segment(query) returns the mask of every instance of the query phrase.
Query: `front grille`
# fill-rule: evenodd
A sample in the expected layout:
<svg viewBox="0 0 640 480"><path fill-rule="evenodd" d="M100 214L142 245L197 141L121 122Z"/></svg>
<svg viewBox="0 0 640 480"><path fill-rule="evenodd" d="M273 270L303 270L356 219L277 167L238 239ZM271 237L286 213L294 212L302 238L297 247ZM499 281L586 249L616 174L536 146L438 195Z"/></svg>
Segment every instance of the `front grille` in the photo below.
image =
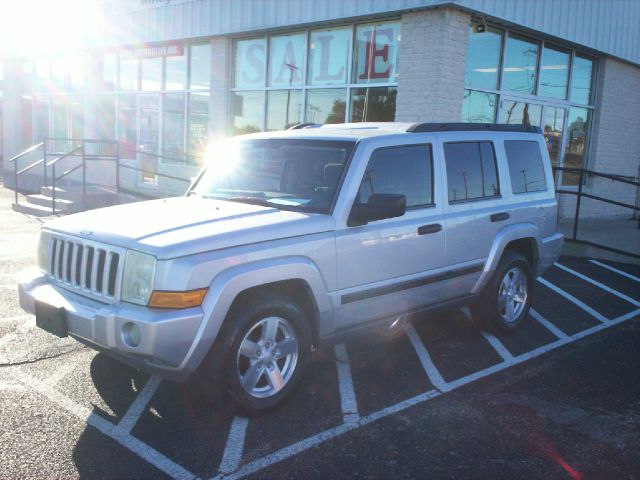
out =
<svg viewBox="0 0 640 480"><path fill-rule="evenodd" d="M120 281L124 260L124 250L95 242L68 237L52 236L49 246L49 254L48 273L55 283L89 297L109 303L115 301L120 285Z"/></svg>

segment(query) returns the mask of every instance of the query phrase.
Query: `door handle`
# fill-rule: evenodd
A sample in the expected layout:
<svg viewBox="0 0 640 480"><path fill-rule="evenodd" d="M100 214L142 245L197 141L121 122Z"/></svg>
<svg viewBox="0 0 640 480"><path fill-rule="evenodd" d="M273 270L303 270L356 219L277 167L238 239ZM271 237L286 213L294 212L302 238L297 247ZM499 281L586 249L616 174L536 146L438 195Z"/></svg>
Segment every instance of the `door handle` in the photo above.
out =
<svg viewBox="0 0 640 480"><path fill-rule="evenodd" d="M501 213L496 213L491 215L490 218L491 222L497 222L506 220L510 218L510 214L507 212L499 212Z"/></svg>
<svg viewBox="0 0 640 480"><path fill-rule="evenodd" d="M432 224L420 226L418 229L418 235L422 235L440 232L442 229L442 225L437 223L436 224Z"/></svg>

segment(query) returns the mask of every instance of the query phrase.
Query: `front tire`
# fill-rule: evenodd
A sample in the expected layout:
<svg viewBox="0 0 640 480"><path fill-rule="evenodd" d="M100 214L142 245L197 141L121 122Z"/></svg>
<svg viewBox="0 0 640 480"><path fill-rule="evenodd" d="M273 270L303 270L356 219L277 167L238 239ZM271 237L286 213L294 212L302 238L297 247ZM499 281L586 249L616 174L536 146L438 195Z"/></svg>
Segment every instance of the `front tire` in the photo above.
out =
<svg viewBox="0 0 640 480"><path fill-rule="evenodd" d="M509 333L515 331L522 323L527 316L531 305L533 285L533 278L531 267L525 257L513 250L506 250L503 255L494 274L486 286L474 310L474 318L484 329L496 332Z"/></svg>
<svg viewBox="0 0 640 480"><path fill-rule="evenodd" d="M261 292L244 299L243 305L233 311L229 319L230 325L225 344L229 346L223 362L222 378L225 393L244 413L257 414L274 408L284 402L297 386L303 375L308 359L311 346L311 333L308 320L302 308L289 298L277 292Z"/></svg>

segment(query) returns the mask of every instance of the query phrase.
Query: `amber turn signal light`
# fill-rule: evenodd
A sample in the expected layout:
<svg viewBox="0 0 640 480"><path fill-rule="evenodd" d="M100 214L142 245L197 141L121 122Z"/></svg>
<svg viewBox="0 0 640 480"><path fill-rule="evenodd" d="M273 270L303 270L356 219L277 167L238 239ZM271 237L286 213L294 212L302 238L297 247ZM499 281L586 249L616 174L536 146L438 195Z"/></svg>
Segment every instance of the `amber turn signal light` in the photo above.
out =
<svg viewBox="0 0 640 480"><path fill-rule="evenodd" d="M165 291L153 291L149 302L149 306L154 308L179 309L200 306L208 290L207 288L183 292Z"/></svg>

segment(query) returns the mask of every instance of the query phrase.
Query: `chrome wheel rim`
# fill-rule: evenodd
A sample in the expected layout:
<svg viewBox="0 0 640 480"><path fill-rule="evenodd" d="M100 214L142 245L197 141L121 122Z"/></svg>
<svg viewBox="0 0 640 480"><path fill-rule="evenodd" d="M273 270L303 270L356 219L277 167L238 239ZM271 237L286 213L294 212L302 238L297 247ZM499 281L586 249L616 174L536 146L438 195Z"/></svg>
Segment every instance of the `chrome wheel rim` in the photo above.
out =
<svg viewBox="0 0 640 480"><path fill-rule="evenodd" d="M520 267L513 267L503 276L498 293L498 312L507 324L516 322L524 310L528 296L528 282L527 277L524 272Z"/></svg>
<svg viewBox="0 0 640 480"><path fill-rule="evenodd" d="M298 341L290 322L280 317L268 317L257 321L247 333L240 344L236 364L238 377L242 386L247 393L256 398L268 398L278 393L291 379L295 370L298 358Z"/></svg>

